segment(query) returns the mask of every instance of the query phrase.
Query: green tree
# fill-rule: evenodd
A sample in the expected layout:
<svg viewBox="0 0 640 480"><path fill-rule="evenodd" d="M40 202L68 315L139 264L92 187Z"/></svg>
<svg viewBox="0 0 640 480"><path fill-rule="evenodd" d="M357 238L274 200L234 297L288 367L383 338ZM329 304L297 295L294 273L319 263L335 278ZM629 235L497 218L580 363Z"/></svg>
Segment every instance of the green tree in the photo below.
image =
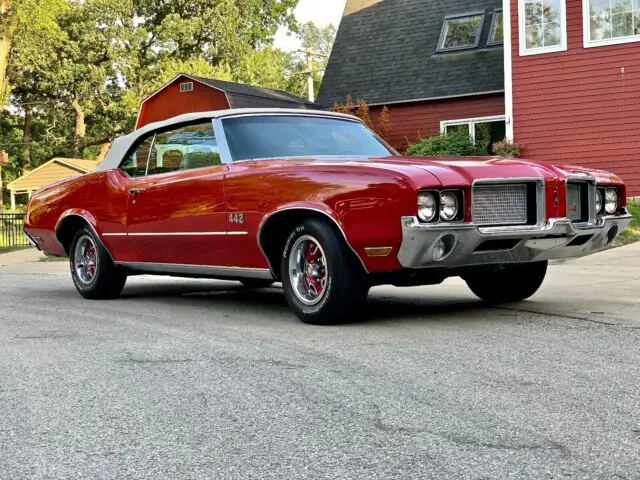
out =
<svg viewBox="0 0 640 480"><path fill-rule="evenodd" d="M308 75L304 73L309 71L309 65L311 67L315 90L314 95L316 99L323 76L335 39L337 31L335 26L331 24L325 27L319 27L312 22L307 22L299 27L298 36L301 42L301 51L296 52L292 62L293 64L291 79L288 83L288 90L298 95L306 97L308 93ZM307 51L310 55L310 58L307 57Z"/></svg>

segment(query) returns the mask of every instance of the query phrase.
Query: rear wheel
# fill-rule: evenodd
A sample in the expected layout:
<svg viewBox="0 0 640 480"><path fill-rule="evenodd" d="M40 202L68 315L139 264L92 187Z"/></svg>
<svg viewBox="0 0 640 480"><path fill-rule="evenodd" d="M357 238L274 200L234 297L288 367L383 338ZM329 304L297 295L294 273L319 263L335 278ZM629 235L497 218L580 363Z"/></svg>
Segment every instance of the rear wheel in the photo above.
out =
<svg viewBox="0 0 640 480"><path fill-rule="evenodd" d="M84 227L77 232L72 242L70 250L70 264L72 279L77 290L85 299L111 299L119 296L126 282L127 277L125 273L117 267L100 241L88 227Z"/></svg>
<svg viewBox="0 0 640 480"><path fill-rule="evenodd" d="M368 291L366 273L356 257L343 240L326 221L311 219L303 222L294 229L286 242L281 262L281 276L286 299L290 307L302 322L317 325L330 325L356 319L358 308L365 302Z"/></svg>
<svg viewBox="0 0 640 480"><path fill-rule="evenodd" d="M524 300L535 294L542 284L546 275L548 263L547 261L521 264L501 265L494 269L471 275L464 278L467 284L474 294L483 300L492 303L506 303Z"/></svg>

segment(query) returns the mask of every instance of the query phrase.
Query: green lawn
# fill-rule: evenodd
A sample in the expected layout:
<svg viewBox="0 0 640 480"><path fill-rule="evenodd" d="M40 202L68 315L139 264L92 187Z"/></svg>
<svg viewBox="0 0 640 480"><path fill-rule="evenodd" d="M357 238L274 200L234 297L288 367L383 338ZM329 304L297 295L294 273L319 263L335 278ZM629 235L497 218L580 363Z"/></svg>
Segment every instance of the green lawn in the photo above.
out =
<svg viewBox="0 0 640 480"><path fill-rule="evenodd" d="M614 247L621 246L640 241L640 200L633 200L628 202L627 207L629 211L634 217L629 226L616 240L613 245Z"/></svg>

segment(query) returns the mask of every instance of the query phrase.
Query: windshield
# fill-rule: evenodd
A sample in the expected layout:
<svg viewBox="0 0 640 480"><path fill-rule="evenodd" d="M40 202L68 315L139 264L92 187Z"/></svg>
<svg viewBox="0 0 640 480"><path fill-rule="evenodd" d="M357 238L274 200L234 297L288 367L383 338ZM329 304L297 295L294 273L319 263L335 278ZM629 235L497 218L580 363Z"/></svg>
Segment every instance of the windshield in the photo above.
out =
<svg viewBox="0 0 640 480"><path fill-rule="evenodd" d="M385 157L393 154L361 123L337 118L294 116L267 116L250 116L224 119L223 124L226 137L233 161L272 158L315 156L352 156Z"/></svg>

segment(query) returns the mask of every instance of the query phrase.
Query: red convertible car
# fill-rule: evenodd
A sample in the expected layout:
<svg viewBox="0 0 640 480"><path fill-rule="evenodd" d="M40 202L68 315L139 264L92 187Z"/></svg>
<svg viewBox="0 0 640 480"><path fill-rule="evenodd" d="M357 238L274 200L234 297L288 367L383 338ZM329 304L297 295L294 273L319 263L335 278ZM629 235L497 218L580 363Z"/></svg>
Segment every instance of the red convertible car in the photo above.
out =
<svg viewBox="0 0 640 480"><path fill-rule="evenodd" d="M107 157L96 172L49 186L32 195L26 216L25 233L36 247L51 255L69 256L73 281L79 293L87 299L107 299L119 296L129 275L153 274L238 280L251 289L282 282L288 304L302 321L314 324L329 324L353 319L373 285L390 284L401 286L436 284L451 276L461 276L476 295L487 302L508 302L526 299L538 290L546 274L547 260L587 255L608 246L628 225L624 184L615 174L572 166L561 167L522 160L498 158L407 158L399 155L355 117L316 111L261 109L187 114L145 127L115 141Z"/></svg>

